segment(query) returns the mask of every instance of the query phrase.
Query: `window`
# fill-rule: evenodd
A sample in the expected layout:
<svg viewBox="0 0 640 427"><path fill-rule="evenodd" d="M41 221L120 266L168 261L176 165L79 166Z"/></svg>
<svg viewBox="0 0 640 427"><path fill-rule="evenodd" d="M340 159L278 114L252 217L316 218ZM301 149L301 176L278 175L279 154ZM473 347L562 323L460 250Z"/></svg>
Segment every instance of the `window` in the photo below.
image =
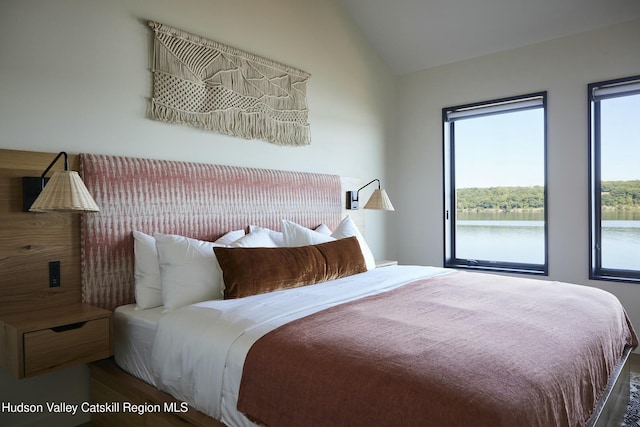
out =
<svg viewBox="0 0 640 427"><path fill-rule="evenodd" d="M640 76L589 84L588 89L590 108L590 249L590 278L640 282Z"/></svg>
<svg viewBox="0 0 640 427"><path fill-rule="evenodd" d="M547 275L546 164L546 92L447 108L443 109L444 145L445 266L450 267L541 274Z"/></svg>

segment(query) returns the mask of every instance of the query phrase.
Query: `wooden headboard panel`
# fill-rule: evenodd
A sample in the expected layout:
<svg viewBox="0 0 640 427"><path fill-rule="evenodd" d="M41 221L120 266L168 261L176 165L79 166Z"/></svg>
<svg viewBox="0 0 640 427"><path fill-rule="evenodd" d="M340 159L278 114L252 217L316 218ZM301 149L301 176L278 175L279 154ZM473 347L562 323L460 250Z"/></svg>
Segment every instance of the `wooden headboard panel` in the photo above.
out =
<svg viewBox="0 0 640 427"><path fill-rule="evenodd" d="M289 219L307 227L314 227L322 223L336 228L343 215L343 193L340 176L172 161L85 154L80 154L80 163L85 183L101 209L100 213L84 214L81 219L82 298L84 302L110 309L120 305L134 302L134 275L132 231L137 230L150 234L157 232L182 235L205 240L213 240L230 230L245 229L252 224L279 230L281 219Z"/></svg>
<svg viewBox="0 0 640 427"><path fill-rule="evenodd" d="M22 211L22 176L39 176L58 153L49 153L0 149L0 314L6 314L81 302L80 247L80 218L78 214L64 213L30 213ZM49 287L49 273L48 264L52 261L61 261L61 285L57 287ZM69 155L69 165L72 170L78 170L78 158L74 155ZM51 171L63 170L63 162L59 160Z"/></svg>

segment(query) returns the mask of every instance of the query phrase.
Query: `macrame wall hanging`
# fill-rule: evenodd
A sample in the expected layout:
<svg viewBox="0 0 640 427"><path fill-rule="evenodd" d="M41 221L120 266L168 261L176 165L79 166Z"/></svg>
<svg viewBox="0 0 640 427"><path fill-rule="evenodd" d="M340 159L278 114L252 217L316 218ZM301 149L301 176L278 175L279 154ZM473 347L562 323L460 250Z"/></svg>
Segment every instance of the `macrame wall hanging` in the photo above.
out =
<svg viewBox="0 0 640 427"><path fill-rule="evenodd" d="M154 30L153 91L151 118L158 120L189 125L249 139L259 139L282 145L307 146L310 142L306 93L306 83L310 77L308 73L159 23L149 21L148 25Z"/></svg>

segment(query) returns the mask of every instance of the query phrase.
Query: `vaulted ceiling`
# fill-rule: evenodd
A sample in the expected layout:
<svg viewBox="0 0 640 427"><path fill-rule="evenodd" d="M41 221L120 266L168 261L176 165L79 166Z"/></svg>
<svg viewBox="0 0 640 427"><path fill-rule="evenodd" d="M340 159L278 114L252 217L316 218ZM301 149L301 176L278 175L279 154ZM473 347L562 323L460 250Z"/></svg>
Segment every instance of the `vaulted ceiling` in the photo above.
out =
<svg viewBox="0 0 640 427"><path fill-rule="evenodd" d="M395 75L400 75L454 62L558 38L640 18L640 0L339 0Z"/></svg>

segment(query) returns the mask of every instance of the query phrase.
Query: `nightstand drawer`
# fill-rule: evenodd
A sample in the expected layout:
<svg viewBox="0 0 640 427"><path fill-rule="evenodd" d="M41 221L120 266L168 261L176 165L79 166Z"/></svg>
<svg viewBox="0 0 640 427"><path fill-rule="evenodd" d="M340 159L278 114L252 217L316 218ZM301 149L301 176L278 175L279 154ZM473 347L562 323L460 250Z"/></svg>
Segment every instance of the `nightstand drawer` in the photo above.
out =
<svg viewBox="0 0 640 427"><path fill-rule="evenodd" d="M111 353L110 344L110 318L101 318L94 320L26 333L24 335L24 376L30 376L35 375L51 369L75 364L84 363L109 357Z"/></svg>

